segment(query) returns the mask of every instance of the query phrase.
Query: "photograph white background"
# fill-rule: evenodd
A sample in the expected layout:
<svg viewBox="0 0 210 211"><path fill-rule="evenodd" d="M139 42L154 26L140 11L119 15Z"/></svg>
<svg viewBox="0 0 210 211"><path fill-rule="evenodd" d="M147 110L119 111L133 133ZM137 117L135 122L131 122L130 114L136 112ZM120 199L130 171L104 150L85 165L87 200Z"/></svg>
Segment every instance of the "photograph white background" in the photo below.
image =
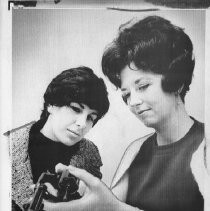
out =
<svg viewBox="0 0 210 211"><path fill-rule="evenodd" d="M53 10L43 9L41 10L13 10L12 19L12 127L15 128L38 119L43 107L43 95L47 86L54 77L62 71L69 68L84 65L92 68L97 75L104 78L108 88L110 103L110 109L108 113L90 132L87 137L95 143L98 147L102 157L103 165L102 170L104 182L109 185L123 152L128 145L137 138L143 136L151 131L151 129L145 128L130 112L121 99L120 92L106 80L102 73L101 66L101 58L106 45L112 41L116 35L119 26L134 17L142 18L148 15L159 15L168 19L174 24L183 27L192 40L194 45L195 61L196 59L195 71L192 84L186 98L186 106L190 114L200 121L204 122L205 72L205 12L193 10L191 11L182 11L178 10L151 12L130 12L114 11L102 9L69 9L63 10L55 9Z"/></svg>
<svg viewBox="0 0 210 211"><path fill-rule="evenodd" d="M97 75L104 78L108 88L110 103L111 103L109 112L92 130L87 136L90 139L98 146L104 164L102 168L103 180L108 186L125 149L132 141L139 137L151 132L151 129L145 128L128 110L121 99L120 94L103 76L101 68L101 59L103 51L106 45L111 42L117 33L118 26L123 23L134 17L142 18L148 15L160 15L170 20L175 24L184 28L186 32L191 38L194 45L195 59L196 60L195 71L190 91L186 97L186 106L189 113L197 119L210 125L209 110L210 102L208 96L210 95L209 70L210 66L208 57L210 51L207 47L205 55L205 46L210 46L209 35L210 29L208 28L210 19L210 13L205 23L205 10L190 10L186 11L175 10L151 12L127 12L113 11L99 8L101 9L90 9L86 10L82 9L34 10L15 10L7 12L1 22L4 27L4 35L1 34L1 43L3 47L1 50L1 101L0 105L1 111L1 134L7 130L21 126L31 121L38 119L42 109L43 97L44 92L47 86L53 77L65 69L81 65L85 65L91 67ZM1 193L0 210L7 210L4 205L9 203L8 191L10 174L9 167L10 163L7 150L8 145L2 142L1 145L1 172L5 173L0 175ZM206 130L208 137L210 136L209 130ZM206 109L203 108L206 102Z"/></svg>

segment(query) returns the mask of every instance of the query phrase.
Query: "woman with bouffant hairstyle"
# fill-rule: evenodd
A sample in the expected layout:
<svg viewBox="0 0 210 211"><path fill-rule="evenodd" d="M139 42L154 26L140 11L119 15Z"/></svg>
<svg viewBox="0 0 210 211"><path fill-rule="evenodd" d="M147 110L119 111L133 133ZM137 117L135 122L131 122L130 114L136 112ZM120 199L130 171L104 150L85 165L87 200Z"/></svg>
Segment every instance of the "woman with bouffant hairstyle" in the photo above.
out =
<svg viewBox="0 0 210 211"><path fill-rule="evenodd" d="M132 21L125 24L120 27L118 36L105 51L102 60L102 65L103 71L114 85L121 89L123 99L135 116L147 126L155 129L155 133L149 135L136 141L129 147L127 152L135 146L138 150L127 171L128 188L124 199L127 204L137 207L142 210L157 211L203 210L203 198L198 185L194 179L190 166L191 160L193 154L203 142L204 136L204 124L187 114L184 103L186 93L189 91L192 79L195 61L193 54L193 45L189 37L182 28L174 25L169 21L159 16L150 16L134 23ZM118 188L115 180L113 185L113 191Z"/></svg>
<svg viewBox="0 0 210 211"><path fill-rule="evenodd" d="M108 110L109 106L108 94L104 83L102 79L98 78L90 68L81 66L82 67L73 68L63 71L53 79L46 89L44 96L44 107L39 120L8 132L10 138L12 159L12 190L13 210L17 210L18 206L22 208L24 204L28 202L33 193L29 187L37 182L40 176L44 172L55 173L55 166L59 163L68 166L69 164L86 170L91 174L100 179L103 178L100 169L102 162L98 149L95 144L84 137L91 128L105 115Z"/></svg>
<svg viewBox="0 0 210 211"><path fill-rule="evenodd" d="M87 207L91 210L103 211L107 210L112 211L130 211L134 210L155 211L204 211L204 199L210 198L205 191L205 185L209 188L210 182L205 179L209 177L205 165L205 153L204 124L200 122L188 114L185 108L185 95L189 90L192 79L195 61L193 54L193 46L189 37L182 28L176 26L164 18L157 16L149 16L141 20L132 20L120 26L118 34L114 41L107 46L102 58L102 68L103 72L115 86L121 90L123 99L131 111L145 126L153 128L154 132L138 139L131 143L125 152L113 179L111 186L112 192L102 183L99 180L83 170L72 167L68 168L70 172L84 181L89 188L81 199L73 203L61 204L57 205L46 202L45 205L46 210L72 210L83 211ZM203 177L197 178L198 172L202 172Z"/></svg>
<svg viewBox="0 0 210 211"><path fill-rule="evenodd" d="M133 24L134 19L121 26L119 30L119 35L107 48L104 53L102 60L102 66L104 74L108 76L109 80L117 87L121 87L120 73L125 66L129 66L132 70L132 64L134 64L137 69L163 75L161 83L162 87L165 92L177 92L181 87L180 96L183 102L187 91L189 91L189 87L191 83L194 67L193 45L188 35L184 33L183 29L172 24L167 20L157 16L151 16Z"/></svg>

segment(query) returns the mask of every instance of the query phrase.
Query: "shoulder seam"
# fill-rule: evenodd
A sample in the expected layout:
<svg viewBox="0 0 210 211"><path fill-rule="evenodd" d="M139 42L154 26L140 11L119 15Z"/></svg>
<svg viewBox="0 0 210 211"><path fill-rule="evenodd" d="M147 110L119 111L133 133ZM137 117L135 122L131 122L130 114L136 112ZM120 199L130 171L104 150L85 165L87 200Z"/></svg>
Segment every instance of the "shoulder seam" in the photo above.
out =
<svg viewBox="0 0 210 211"><path fill-rule="evenodd" d="M4 133L3 135L8 136L12 133L18 130L28 126L31 125L31 124L36 122L37 121L32 121L28 123L19 127L15 128Z"/></svg>
<svg viewBox="0 0 210 211"><path fill-rule="evenodd" d="M151 133L150 133L142 137L138 138L130 143L126 149L126 151L133 145L136 143L138 143L140 141L144 140L149 137L153 135L155 133L153 132Z"/></svg>
<svg viewBox="0 0 210 211"><path fill-rule="evenodd" d="M154 133L150 133L144 136L137 139L130 143L124 152L117 167L114 175L112 179L111 186L112 186L114 180L120 167L125 159L126 159L128 154L134 147L136 145L138 146L139 143L144 141L149 137L155 133L153 132Z"/></svg>

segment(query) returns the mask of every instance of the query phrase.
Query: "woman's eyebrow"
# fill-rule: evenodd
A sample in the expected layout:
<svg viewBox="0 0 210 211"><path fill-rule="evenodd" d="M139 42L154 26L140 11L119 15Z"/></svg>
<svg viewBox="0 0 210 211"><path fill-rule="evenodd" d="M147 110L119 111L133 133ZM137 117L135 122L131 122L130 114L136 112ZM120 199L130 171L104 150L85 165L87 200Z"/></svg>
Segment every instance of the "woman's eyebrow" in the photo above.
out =
<svg viewBox="0 0 210 211"><path fill-rule="evenodd" d="M135 86L136 85L138 84L143 80L145 79L141 77L141 78L138 79L134 81ZM124 88L121 88L121 91L126 91L128 89Z"/></svg>
<svg viewBox="0 0 210 211"><path fill-rule="evenodd" d="M94 115L98 116L98 112L97 111L93 111L90 115ZM78 104L83 110L85 108L83 104L82 103L78 103Z"/></svg>
<svg viewBox="0 0 210 211"><path fill-rule="evenodd" d="M137 85L141 83L144 84L144 83L148 83L152 81L149 77L145 77L143 78L138 79L135 81L135 85Z"/></svg>

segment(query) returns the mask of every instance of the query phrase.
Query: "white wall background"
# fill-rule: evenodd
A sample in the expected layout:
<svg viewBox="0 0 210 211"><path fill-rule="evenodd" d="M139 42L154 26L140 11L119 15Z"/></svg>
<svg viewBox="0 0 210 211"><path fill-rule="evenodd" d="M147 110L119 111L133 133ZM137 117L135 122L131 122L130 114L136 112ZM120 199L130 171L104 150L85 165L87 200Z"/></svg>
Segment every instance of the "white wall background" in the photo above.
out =
<svg viewBox="0 0 210 211"><path fill-rule="evenodd" d="M38 10L26 10L13 10L12 37L13 35L12 50L12 97L13 101L12 106L13 128L20 126L34 120L38 120L42 107L43 100L42 97L47 85L50 83L51 79L65 69L81 65L85 65L93 68L98 75L103 77L100 64L103 51L105 46L113 39L117 32L119 25L134 17L145 17L146 15L157 14L169 19L175 24L179 26L184 27L194 43L196 62L194 77L191 89L186 99L186 106L190 114L199 120L204 122L204 89L205 85L204 72L205 65L204 61L205 55L205 15L203 11L189 10L173 10L141 13L112 11L103 9L68 9L48 10L44 9ZM123 103L118 92L106 81L108 86L109 96L111 105L108 113L91 131L88 136L99 148L104 165L102 169L103 175L103 180L109 185L115 170L124 151L128 144L136 138L144 135L152 130L146 128L131 114Z"/></svg>
<svg viewBox="0 0 210 211"><path fill-rule="evenodd" d="M207 147L206 151L207 157L207 168L210 175L210 108L210 82L209 84L210 76L210 62L209 58L210 52L210 36L207 36L206 37L206 46L205 53L206 51L205 59L206 57L205 64L205 102L205 119L206 143ZM206 35L208 35L210 32L210 10L206 11Z"/></svg>

